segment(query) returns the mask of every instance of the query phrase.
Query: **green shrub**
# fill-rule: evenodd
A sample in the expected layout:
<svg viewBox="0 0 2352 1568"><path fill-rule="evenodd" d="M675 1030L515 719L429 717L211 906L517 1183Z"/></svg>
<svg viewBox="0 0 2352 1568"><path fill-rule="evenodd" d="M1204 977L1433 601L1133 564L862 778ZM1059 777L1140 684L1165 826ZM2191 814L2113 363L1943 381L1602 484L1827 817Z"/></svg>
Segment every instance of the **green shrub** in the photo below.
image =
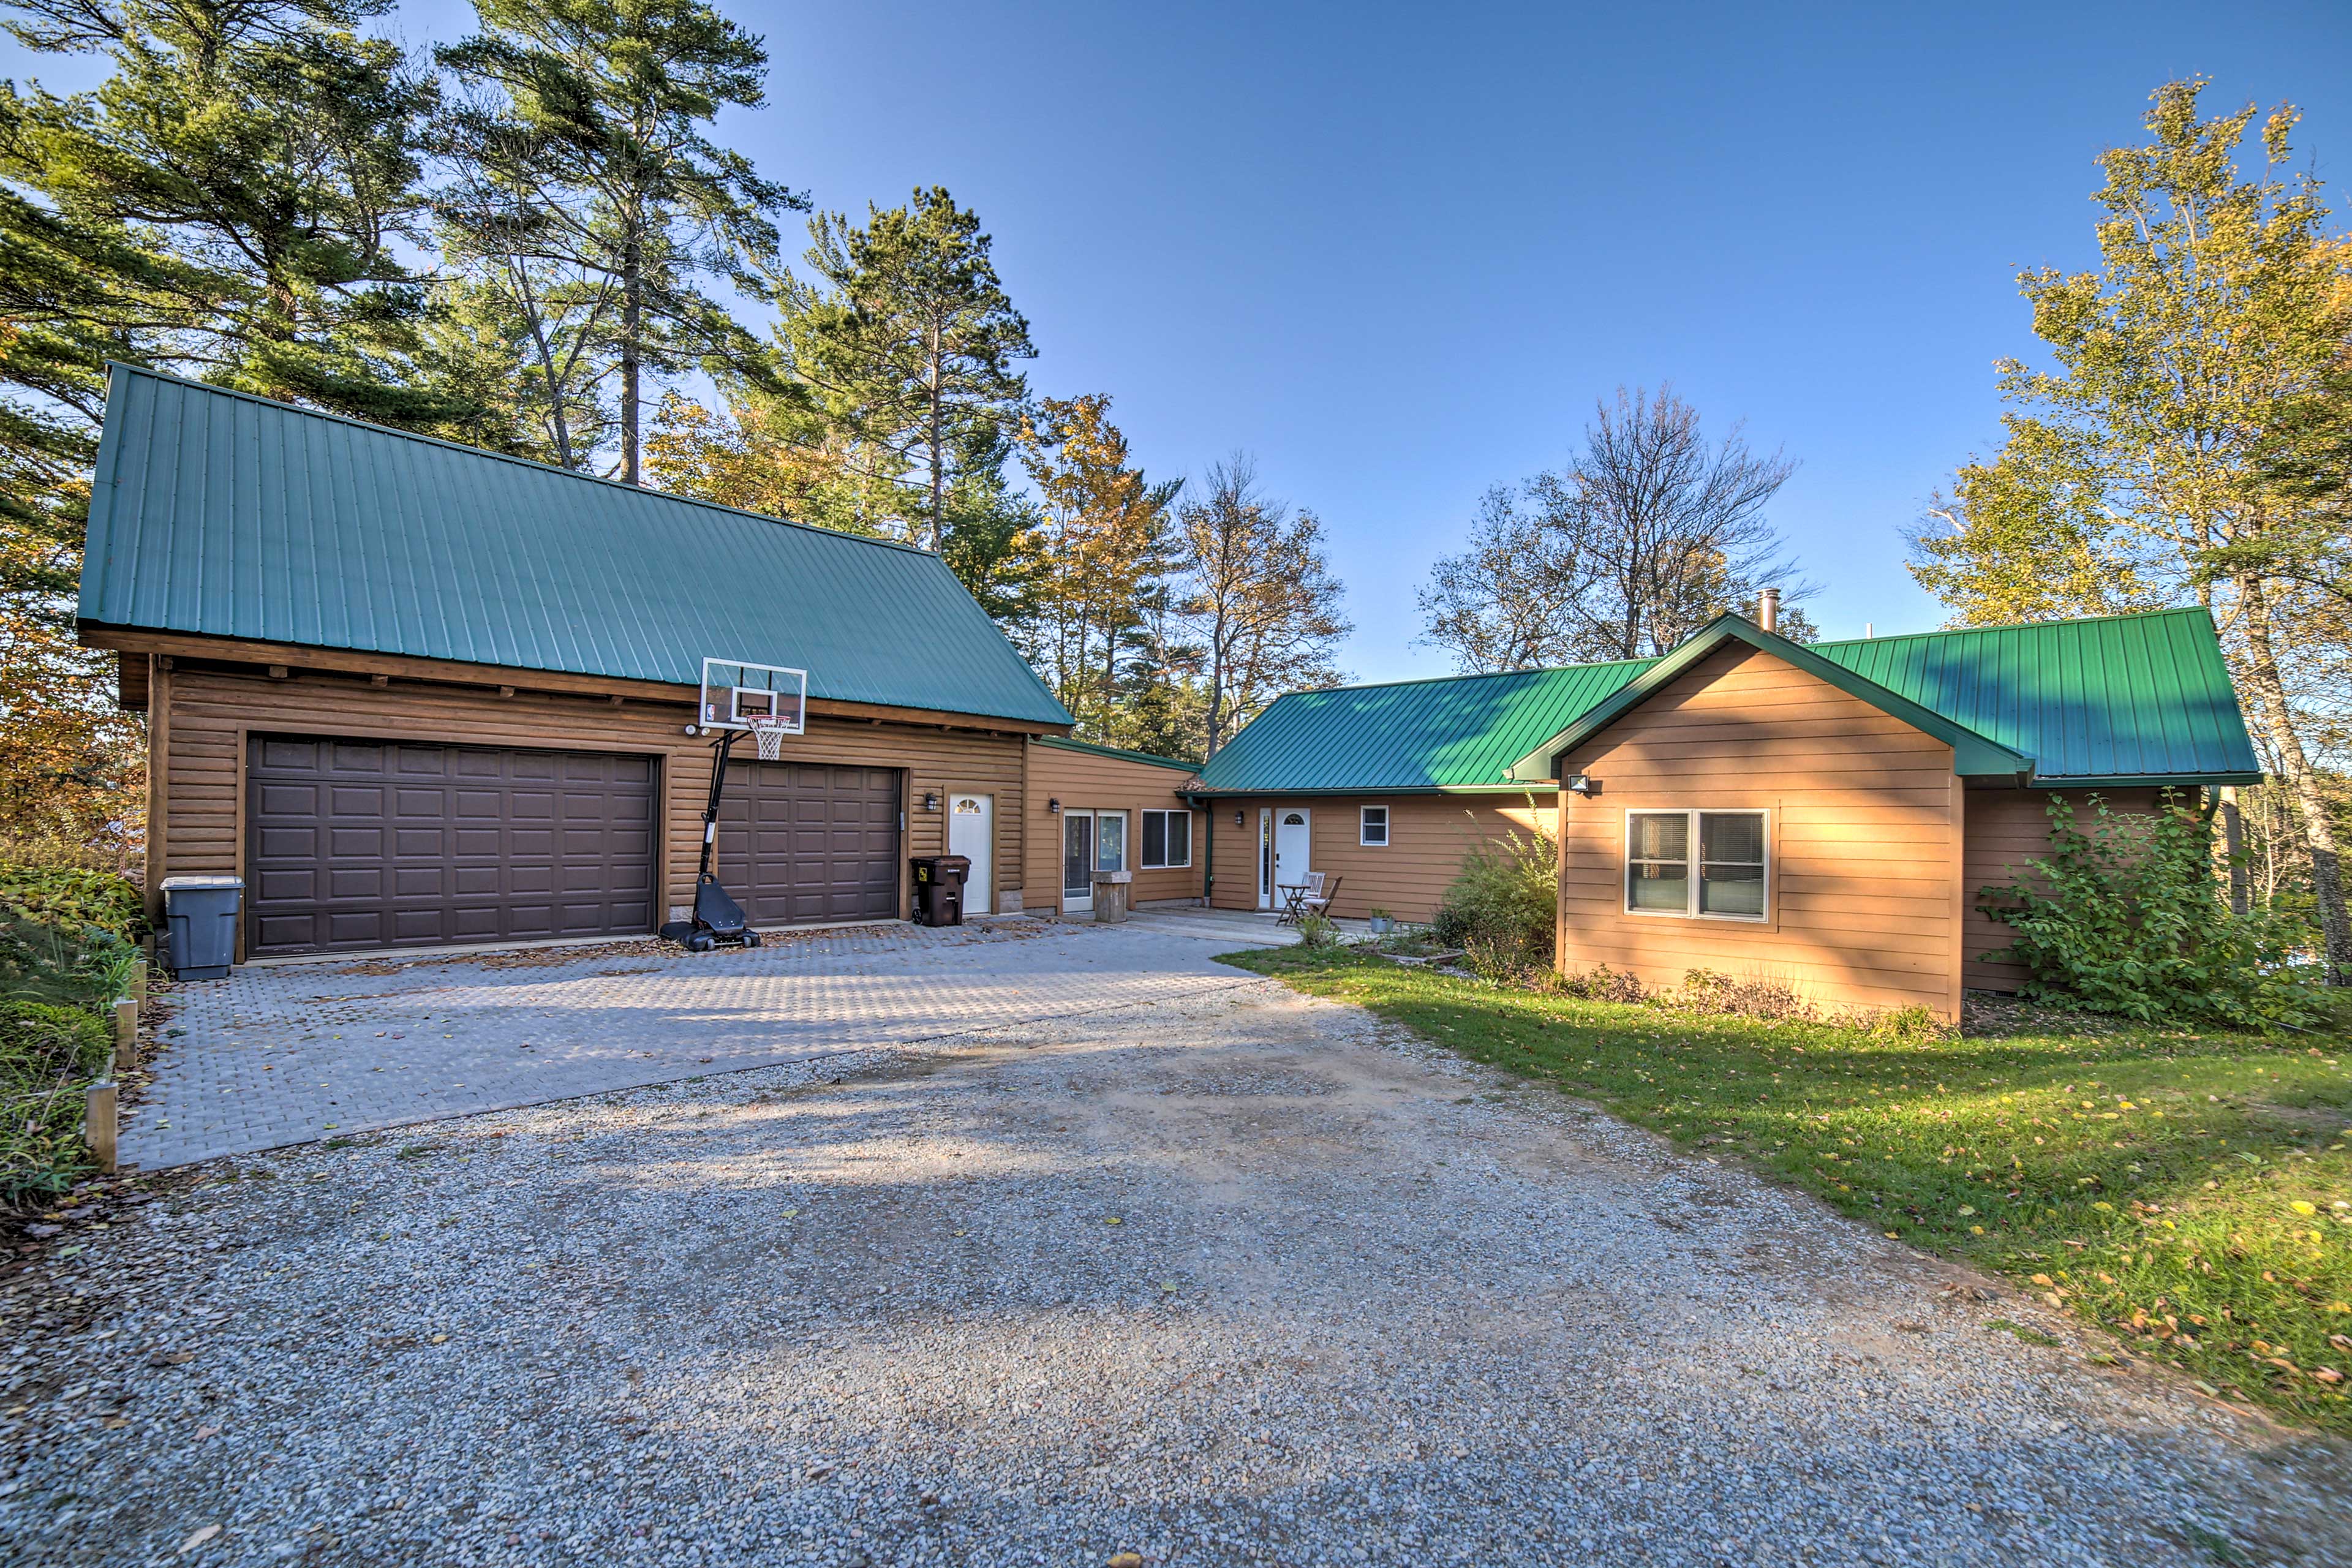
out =
<svg viewBox="0 0 2352 1568"><path fill-rule="evenodd" d="M102 1019L83 1008L0 997L0 1202L16 1203L64 1191L90 1163L81 1135L84 1083L103 1069L110 1048L110 1034Z"/></svg>
<svg viewBox="0 0 2352 1568"><path fill-rule="evenodd" d="M40 922L0 909L0 997L102 1010L123 993L140 952L132 943L96 926L71 927Z"/></svg>
<svg viewBox="0 0 2352 1568"><path fill-rule="evenodd" d="M2147 1022L2180 1021L2253 1029L2310 1026L2325 1015L2315 971L2298 963L2309 939L2304 930L2265 910L2238 916L2230 910L2213 873L2210 826L2169 789L2154 814L2113 812L2102 796L2091 796L2095 819L2086 833L2067 799L2053 796L2053 852L2030 863L2027 879L1980 889L1981 908L2016 933L2011 946L1987 958L2017 963L2028 971L2025 998Z"/></svg>
<svg viewBox="0 0 2352 1568"><path fill-rule="evenodd" d="M1339 932L1336 922L1321 913L1309 912L1299 918L1298 928L1302 943L1310 948L1331 948L1339 945Z"/></svg>
<svg viewBox="0 0 2352 1568"><path fill-rule="evenodd" d="M1558 904L1558 844L1552 836L1538 829L1525 836L1516 831L1472 848L1432 923L1432 934L1442 946L1462 949L1475 970L1491 976L1516 976L1550 968L1554 956Z"/></svg>
<svg viewBox="0 0 2352 1568"><path fill-rule="evenodd" d="M70 930L95 928L126 942L134 942L147 931L142 893L130 879L109 871L65 866L0 862L0 908L22 919Z"/></svg>

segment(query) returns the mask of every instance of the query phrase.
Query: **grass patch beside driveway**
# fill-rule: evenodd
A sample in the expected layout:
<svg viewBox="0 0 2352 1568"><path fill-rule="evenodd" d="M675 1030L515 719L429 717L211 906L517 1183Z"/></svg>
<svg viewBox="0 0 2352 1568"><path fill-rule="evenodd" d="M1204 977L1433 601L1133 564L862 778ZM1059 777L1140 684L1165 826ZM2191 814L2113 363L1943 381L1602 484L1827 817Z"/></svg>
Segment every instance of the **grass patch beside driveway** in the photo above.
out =
<svg viewBox="0 0 2352 1568"><path fill-rule="evenodd" d="M2095 1036L2022 1033L1899 1043L1822 1026L1708 1016L1508 989L1349 952L1296 948L1227 955L1225 962L1371 1011L1467 1057L1554 1084L1681 1143L1730 1152L1914 1245L1990 1269L2116 1333L2120 1359L2144 1357L2181 1368L2211 1392L2247 1399L2283 1417L2352 1435L2352 1083L2335 1039L2314 1047L2206 1033L2131 1030Z"/></svg>

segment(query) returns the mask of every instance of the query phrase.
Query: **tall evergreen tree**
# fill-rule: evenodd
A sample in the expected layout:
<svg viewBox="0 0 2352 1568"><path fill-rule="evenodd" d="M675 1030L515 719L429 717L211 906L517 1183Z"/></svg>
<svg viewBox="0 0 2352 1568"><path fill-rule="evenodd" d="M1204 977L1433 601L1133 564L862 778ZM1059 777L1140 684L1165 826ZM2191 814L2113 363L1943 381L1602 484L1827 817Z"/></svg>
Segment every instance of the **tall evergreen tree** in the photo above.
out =
<svg viewBox="0 0 2352 1568"><path fill-rule="evenodd" d="M95 91L63 97L35 84L0 83L0 832L120 831L135 818L136 728L103 700L107 663L73 645L70 611L109 357L151 363L268 396L394 424L456 431L475 411L417 338L426 300L397 254L420 213L412 132L434 94L391 45L358 30L391 0L8 0L5 25L37 53L103 56L113 70Z"/></svg>
<svg viewBox="0 0 2352 1568"><path fill-rule="evenodd" d="M969 455L991 450L990 430L1011 431L1028 390L1014 363L1034 355L1026 321L1012 305L992 264L991 238L943 188L918 189L908 206L870 212L863 227L838 213L822 214L809 225L814 243L805 258L816 279L781 279L783 315L779 334L790 396L821 415L826 424L852 432L855 445L869 458L864 476L878 499L892 493L910 540L934 550L948 551L951 497Z"/></svg>
<svg viewBox="0 0 2352 1568"><path fill-rule="evenodd" d="M714 279L758 295L776 268L774 216L806 199L758 174L748 158L712 141L708 130L722 109L762 106L767 57L762 42L700 0L475 0L481 32L436 54L466 90L441 124L439 149L461 169L460 192L441 209L460 254L487 264L530 332L555 442L580 460L569 426L582 362L554 340L567 330L601 347L611 365L621 480L641 482L648 384L694 368L760 374L757 343L702 287Z"/></svg>
<svg viewBox="0 0 2352 1568"><path fill-rule="evenodd" d="M439 390L416 384L414 328L425 307L423 290L398 257L399 242L415 237L421 202L413 132L435 94L390 43L356 31L391 0L11 0L8 27L28 47L47 52L101 52L115 70L95 92L62 98L34 85L0 84L0 181L53 219L51 242L67 227L123 242L89 258L108 267L83 286L102 300L101 330L121 351L252 392L401 425L431 423L453 412Z"/></svg>

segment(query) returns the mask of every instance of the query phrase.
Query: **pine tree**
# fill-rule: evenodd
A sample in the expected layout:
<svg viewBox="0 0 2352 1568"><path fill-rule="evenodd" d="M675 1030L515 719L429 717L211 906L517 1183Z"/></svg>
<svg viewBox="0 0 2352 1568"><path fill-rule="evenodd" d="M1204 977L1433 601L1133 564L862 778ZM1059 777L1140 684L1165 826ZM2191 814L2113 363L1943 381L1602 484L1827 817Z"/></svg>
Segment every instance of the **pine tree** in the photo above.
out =
<svg viewBox="0 0 2352 1568"><path fill-rule="evenodd" d="M877 500L890 497L911 542L946 552L951 519L950 502L967 455L990 450L989 431L1010 431L1028 390L1013 363L1034 355L1026 321L1013 309L992 264L990 237L945 189L917 190L908 206L870 212L863 227L836 212L813 219L806 262L817 281L780 278L783 318L778 334L786 395L849 437L865 458L861 476Z"/></svg>
<svg viewBox="0 0 2352 1568"><path fill-rule="evenodd" d="M747 158L711 141L708 129L722 108L761 108L767 61L763 42L698 0L475 0L481 33L436 52L464 94L442 121L436 144L462 174L439 207L452 249L503 293L530 335L552 440L572 462L584 458L570 426L583 372L578 349L593 344L612 374L619 479L640 483L648 384L691 369L759 374L757 343L701 286L716 279L759 297L776 268L776 215L806 205L805 198L760 175Z"/></svg>
<svg viewBox="0 0 2352 1568"><path fill-rule="evenodd" d="M85 287L106 302L101 320L120 351L245 390L388 423L426 426L461 411L414 373L415 327L425 308L424 291L396 253L415 233L422 205L414 131L435 94L389 42L358 36L360 23L389 7L389 0L13 0L10 30L29 47L47 52L98 51L111 58L115 73L94 93L69 97L0 84L0 179L67 227L124 240Z"/></svg>

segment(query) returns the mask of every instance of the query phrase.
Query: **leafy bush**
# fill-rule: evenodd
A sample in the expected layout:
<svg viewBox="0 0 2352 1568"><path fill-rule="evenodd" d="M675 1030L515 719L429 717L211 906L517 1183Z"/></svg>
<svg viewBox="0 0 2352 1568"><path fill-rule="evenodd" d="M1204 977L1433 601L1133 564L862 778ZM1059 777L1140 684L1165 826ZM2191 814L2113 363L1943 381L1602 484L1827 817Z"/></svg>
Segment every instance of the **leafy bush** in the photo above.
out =
<svg viewBox="0 0 2352 1568"><path fill-rule="evenodd" d="M0 997L0 1201L11 1203L65 1191L89 1163L81 1138L84 1081L102 1069L110 1049L110 1034L101 1018L83 1008Z"/></svg>
<svg viewBox="0 0 2352 1568"><path fill-rule="evenodd" d="M1298 928L1302 943L1310 948L1328 948L1339 946L1340 938L1338 926L1331 919L1320 913L1309 912L1299 918Z"/></svg>
<svg viewBox="0 0 2352 1568"><path fill-rule="evenodd" d="M2308 934L2268 910L2232 914L2213 875L2210 826L2169 789L2156 813L2116 813L2100 795L2090 798L2096 817L2086 833L2067 799L2053 796L2051 855L2030 863L2028 879L1980 889L1981 909L2016 932L2012 944L1988 958L2018 963L2029 973L2021 993L2027 998L2148 1023L2171 1020L2254 1029L2308 1026L2324 1016L2326 1004L2313 973L2296 963Z"/></svg>
<svg viewBox="0 0 2352 1568"><path fill-rule="evenodd" d="M67 929L95 928L126 942L134 942L147 931L142 890L126 878L109 871L65 866L0 862L0 908L23 919Z"/></svg>
<svg viewBox="0 0 2352 1568"><path fill-rule="evenodd" d="M140 950L127 941L96 927L69 928L47 924L0 911L0 997L101 1011L126 989Z"/></svg>
<svg viewBox="0 0 2352 1568"><path fill-rule="evenodd" d="M1475 971L1492 976L1519 976L1549 968L1554 959L1559 892L1557 839L1539 828L1526 836L1515 831L1476 846L1465 858L1432 924L1432 936L1444 946L1461 948Z"/></svg>

